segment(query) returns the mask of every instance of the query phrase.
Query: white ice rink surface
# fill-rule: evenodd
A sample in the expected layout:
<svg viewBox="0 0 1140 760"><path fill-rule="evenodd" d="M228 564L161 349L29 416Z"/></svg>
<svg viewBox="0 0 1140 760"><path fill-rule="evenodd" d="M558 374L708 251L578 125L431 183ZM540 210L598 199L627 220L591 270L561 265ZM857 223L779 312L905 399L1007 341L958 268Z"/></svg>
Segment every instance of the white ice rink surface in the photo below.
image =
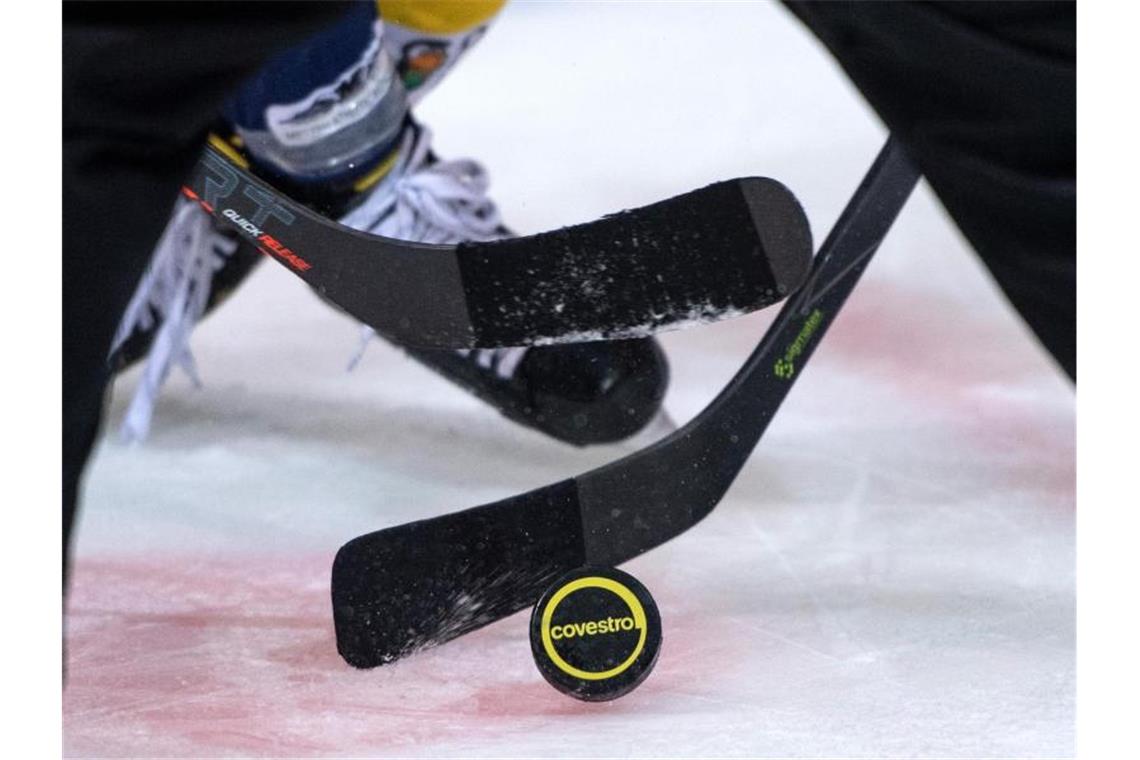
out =
<svg viewBox="0 0 1140 760"><path fill-rule="evenodd" d="M358 332L281 267L269 263L196 333L193 344L206 387L199 391L177 376L160 400L151 441L131 449L105 438L88 475L69 613L69 678L65 696L65 747L70 756L658 756L1039 757L1072 755L1074 705L1074 393L1003 301L966 244L923 184L722 505L695 530L627 565L659 598L666 637L657 669L640 689L613 704L580 704L549 689L531 663L524 613L380 671L353 671L335 652L328 589L330 560L341 543L363 532L504 497L590 468L630 451L631 444L579 451L518 427L383 344L374 344L355 373L343 372ZM442 156L476 155L491 168L494 196L516 230L534 232L646 203L729 176L777 176L800 196L820 241L879 149L884 130L822 48L778 5L629 3L509 6L480 46L421 107ZM664 337L674 374L666 409L677 420L689 419L720 389L757 341L775 311ZM137 379L133 371L116 386L110 421L116 425Z"/></svg>

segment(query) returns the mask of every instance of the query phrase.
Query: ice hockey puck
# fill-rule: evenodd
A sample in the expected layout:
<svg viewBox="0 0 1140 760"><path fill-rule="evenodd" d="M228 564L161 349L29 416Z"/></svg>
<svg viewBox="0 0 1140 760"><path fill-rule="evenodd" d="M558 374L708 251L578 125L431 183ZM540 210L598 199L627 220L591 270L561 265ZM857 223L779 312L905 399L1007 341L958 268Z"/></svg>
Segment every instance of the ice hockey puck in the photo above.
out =
<svg viewBox="0 0 1140 760"><path fill-rule="evenodd" d="M605 701L615 699L631 691L644 681L656 663L662 639L660 617L656 604L646 588L629 574L612 568L586 566L560 577L540 598L532 614L530 626L531 649L539 671L547 681L562 693L585 701Z"/></svg>

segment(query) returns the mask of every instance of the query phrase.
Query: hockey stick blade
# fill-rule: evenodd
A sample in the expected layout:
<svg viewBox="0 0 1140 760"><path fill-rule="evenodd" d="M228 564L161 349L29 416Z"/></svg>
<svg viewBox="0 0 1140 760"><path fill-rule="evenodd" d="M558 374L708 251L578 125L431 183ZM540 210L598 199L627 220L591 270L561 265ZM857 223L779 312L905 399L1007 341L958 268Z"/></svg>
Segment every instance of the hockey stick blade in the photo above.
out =
<svg viewBox="0 0 1140 760"><path fill-rule="evenodd" d="M584 564L617 565L683 533L709 513L724 496L908 198L919 175L894 139L887 142L822 247L804 287L792 296L743 367L711 404L688 424L652 446L580 476L484 506L382 530L356 538L341 548L333 564L331 589L338 650L350 665L371 668L461 635L533 604L553 578Z"/></svg>
<svg viewBox="0 0 1140 760"><path fill-rule="evenodd" d="M323 297L395 342L414 347L459 348L532 345L636 337L743 314L772 304L800 286L811 261L810 229L800 204L783 185L768 178L746 178L722 182L654 204L560 230L494 242L439 245L412 243L361 233L322 216L284 195L214 148L206 148L183 193L313 287Z"/></svg>

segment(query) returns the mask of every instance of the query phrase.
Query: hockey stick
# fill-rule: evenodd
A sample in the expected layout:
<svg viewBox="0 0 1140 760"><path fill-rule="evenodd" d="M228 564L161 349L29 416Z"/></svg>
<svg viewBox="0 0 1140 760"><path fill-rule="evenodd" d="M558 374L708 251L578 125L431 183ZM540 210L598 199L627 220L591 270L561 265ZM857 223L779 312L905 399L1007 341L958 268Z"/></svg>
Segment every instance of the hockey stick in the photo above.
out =
<svg viewBox="0 0 1140 760"><path fill-rule="evenodd" d="M588 473L494 503L361 536L341 547L332 568L332 599L338 649L346 661L357 667L375 667L425 647L446 641L529 606L556 576L584 564L617 565L682 533L708 514L725 494L909 196L920 176L894 138L887 142L820 250L804 287L790 299L744 366L708 407L684 427L654 445Z"/></svg>
<svg viewBox="0 0 1140 760"><path fill-rule="evenodd" d="M774 303L800 285L811 261L810 231L802 209L787 188L772 179L748 178L721 182L664 201L561 230L492 242L439 245L412 243L362 233L325 218L271 187L238 163L240 156L222 154L225 144L215 138L203 154L182 193L250 240L259 250L286 266L328 300L395 342L414 347L462 348L530 345L645 336L657 331L739 315Z"/></svg>

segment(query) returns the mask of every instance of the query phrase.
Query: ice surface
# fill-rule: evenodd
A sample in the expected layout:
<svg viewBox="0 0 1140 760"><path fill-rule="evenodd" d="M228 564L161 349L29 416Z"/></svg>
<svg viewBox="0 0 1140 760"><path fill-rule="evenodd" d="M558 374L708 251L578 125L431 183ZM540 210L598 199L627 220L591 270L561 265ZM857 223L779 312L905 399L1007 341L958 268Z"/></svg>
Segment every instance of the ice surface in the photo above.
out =
<svg viewBox="0 0 1140 760"><path fill-rule="evenodd" d="M579 451L518 428L385 345L373 345L355 374L341 372L356 343L357 327L325 306L282 267L267 265L194 338L205 389L176 378L158 405L152 440L140 448L103 442L87 479L69 619L70 668L65 700L65 745L70 756L398 755L403 756L1059 756L1073 753L1073 610L1074 404L1072 391L1018 323L925 187L921 188L724 503L697 529L626 566L655 592L662 610L665 642L657 669L639 690L614 704L582 705L552 691L533 668L522 614L386 669L355 672L335 652L328 592L329 563L341 542L366 531L503 497L595 466L627 451L626 445ZM774 175L799 194L820 240L879 148L883 129L819 47L780 7L761 4L511 5L472 57L423 105L443 156L476 155L491 167L494 193L510 223L526 233L578 222L741 174ZM675 375L666 406L675 420L690 418L736 370L772 317L770 312L664 337ZM117 387L109 422L117 422L138 375L131 372Z"/></svg>

